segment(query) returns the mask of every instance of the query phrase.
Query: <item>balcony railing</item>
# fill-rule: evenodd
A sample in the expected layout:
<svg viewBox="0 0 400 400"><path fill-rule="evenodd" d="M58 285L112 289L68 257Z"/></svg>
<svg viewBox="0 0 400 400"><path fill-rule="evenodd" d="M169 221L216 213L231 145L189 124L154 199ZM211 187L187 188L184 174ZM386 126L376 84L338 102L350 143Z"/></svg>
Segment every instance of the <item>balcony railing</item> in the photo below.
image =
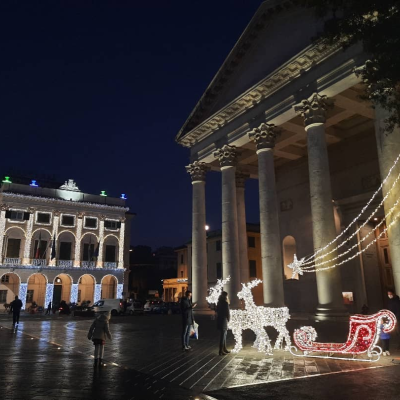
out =
<svg viewBox="0 0 400 400"><path fill-rule="evenodd" d="M47 264L46 259L33 259L32 261L32 265L35 266L46 266Z"/></svg>
<svg viewBox="0 0 400 400"><path fill-rule="evenodd" d="M58 260L57 264L59 267L68 268L72 268L73 266L73 260Z"/></svg>
<svg viewBox="0 0 400 400"><path fill-rule="evenodd" d="M81 263L81 267L84 268L91 269L96 268L96 262L94 261L82 261Z"/></svg>
<svg viewBox="0 0 400 400"><path fill-rule="evenodd" d="M21 259L19 258L12 258L6 257L4 260L3 264L6 265L20 265L21 263Z"/></svg>
<svg viewBox="0 0 400 400"><path fill-rule="evenodd" d="M117 268L117 263L115 262L104 262L104 268L108 268L113 269Z"/></svg>

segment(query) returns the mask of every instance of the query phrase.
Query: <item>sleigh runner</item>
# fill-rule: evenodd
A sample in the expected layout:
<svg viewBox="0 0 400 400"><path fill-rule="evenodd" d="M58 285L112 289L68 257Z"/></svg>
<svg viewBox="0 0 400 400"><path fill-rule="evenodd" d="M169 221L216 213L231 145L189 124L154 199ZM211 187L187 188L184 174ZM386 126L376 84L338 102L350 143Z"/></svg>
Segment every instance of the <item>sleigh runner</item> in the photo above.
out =
<svg viewBox="0 0 400 400"><path fill-rule="evenodd" d="M332 358L349 360L374 362L379 360L382 350L377 344L379 337L380 326L383 318L387 318L388 322L383 327L383 332L388 333L394 329L396 322L396 318L394 314L388 310L382 310L377 313L372 315L354 315L350 317L350 329L346 343L325 343L315 342L317 334L314 328L310 326L303 327L294 331L293 338L296 345L290 347L291 354L295 356L303 356L321 358ZM368 356L368 359L354 358L364 353ZM310 353L325 353L325 355L317 354ZM353 358L345 357L350 354Z"/></svg>

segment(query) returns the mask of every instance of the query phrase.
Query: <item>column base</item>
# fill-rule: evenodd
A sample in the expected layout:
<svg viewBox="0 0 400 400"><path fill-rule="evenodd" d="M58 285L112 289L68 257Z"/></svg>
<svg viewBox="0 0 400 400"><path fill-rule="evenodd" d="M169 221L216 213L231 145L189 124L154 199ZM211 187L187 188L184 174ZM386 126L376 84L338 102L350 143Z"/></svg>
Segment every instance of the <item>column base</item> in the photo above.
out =
<svg viewBox="0 0 400 400"><path fill-rule="evenodd" d="M339 320L348 319L349 317L349 313L345 307L320 307L322 306L316 308L315 319L318 320Z"/></svg>

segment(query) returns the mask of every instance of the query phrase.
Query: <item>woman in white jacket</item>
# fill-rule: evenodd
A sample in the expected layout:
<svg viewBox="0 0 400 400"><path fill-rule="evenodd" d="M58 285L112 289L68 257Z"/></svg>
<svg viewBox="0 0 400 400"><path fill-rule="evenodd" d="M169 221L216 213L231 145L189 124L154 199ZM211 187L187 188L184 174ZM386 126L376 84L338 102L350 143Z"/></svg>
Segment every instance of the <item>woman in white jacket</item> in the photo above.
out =
<svg viewBox="0 0 400 400"><path fill-rule="evenodd" d="M103 366L104 348L105 342L107 337L112 341L112 337L109 328L109 313L105 314L101 314L95 319L90 328L88 334L88 339L93 341L95 347L94 356L94 368L98 365Z"/></svg>

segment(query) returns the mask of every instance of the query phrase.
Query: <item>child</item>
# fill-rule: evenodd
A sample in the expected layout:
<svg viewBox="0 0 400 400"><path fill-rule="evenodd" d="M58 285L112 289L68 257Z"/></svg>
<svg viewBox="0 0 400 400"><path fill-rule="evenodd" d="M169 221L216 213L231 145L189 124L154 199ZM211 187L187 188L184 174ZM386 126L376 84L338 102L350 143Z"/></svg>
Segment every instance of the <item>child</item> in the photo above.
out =
<svg viewBox="0 0 400 400"><path fill-rule="evenodd" d="M389 344L390 334L388 333L383 332L383 330L386 324L388 324L388 322L387 318L383 318L380 325L380 337L382 344L383 351L382 354L384 356L388 356L390 355L389 348Z"/></svg>
<svg viewBox="0 0 400 400"><path fill-rule="evenodd" d="M95 319L90 328L88 334L88 339L93 341L95 347L94 356L94 367L98 366L96 365L104 366L103 362L105 339L106 341L106 335L112 341L112 337L109 328L109 314L107 313L105 314L101 314Z"/></svg>

